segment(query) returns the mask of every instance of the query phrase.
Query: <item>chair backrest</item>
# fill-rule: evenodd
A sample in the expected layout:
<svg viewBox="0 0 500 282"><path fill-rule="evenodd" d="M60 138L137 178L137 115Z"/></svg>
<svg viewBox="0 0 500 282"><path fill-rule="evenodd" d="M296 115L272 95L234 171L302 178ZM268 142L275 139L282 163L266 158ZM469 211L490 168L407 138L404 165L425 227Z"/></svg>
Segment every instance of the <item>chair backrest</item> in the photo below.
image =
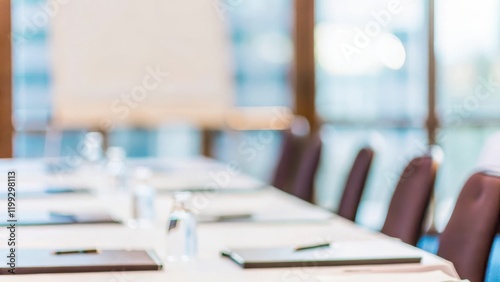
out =
<svg viewBox="0 0 500 282"><path fill-rule="evenodd" d="M319 133L314 133L309 139L307 143L307 147L302 155L295 179L295 182L293 187L292 194L302 199L311 203L313 202L314 192L314 182L316 173L319 166L321 156L322 146L322 142Z"/></svg>
<svg viewBox="0 0 500 282"><path fill-rule="evenodd" d="M343 193L338 210L337 214L351 221L355 221L356 216L360 201L362 197L373 159L374 155L374 151L370 148L364 148L360 150L355 159L350 172L346 180Z"/></svg>
<svg viewBox="0 0 500 282"><path fill-rule="evenodd" d="M452 215L444 231L440 237L440 245L438 251L438 255L452 262L461 278L468 279L472 282L483 282L492 245L499 221L500 211L500 177L483 173L476 173L470 177L464 186L458 198Z"/></svg>
<svg viewBox="0 0 500 282"><path fill-rule="evenodd" d="M283 137L281 154L275 169L274 175L271 184L275 187L288 193L292 194L297 171L299 166L304 148L308 137L298 134L294 134L292 130L283 131Z"/></svg>
<svg viewBox="0 0 500 282"><path fill-rule="evenodd" d="M422 232L422 226L427 211L434 186L438 164L430 155L416 158L409 163L404 170L400 178L391 200L385 222L381 233L400 239L404 242L412 245L416 244Z"/></svg>

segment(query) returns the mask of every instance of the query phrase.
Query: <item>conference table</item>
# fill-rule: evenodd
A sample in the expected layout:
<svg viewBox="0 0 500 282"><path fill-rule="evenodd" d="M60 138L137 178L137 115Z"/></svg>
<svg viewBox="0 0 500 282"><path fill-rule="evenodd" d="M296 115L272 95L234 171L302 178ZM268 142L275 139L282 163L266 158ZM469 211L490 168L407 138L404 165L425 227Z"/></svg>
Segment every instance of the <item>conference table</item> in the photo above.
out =
<svg viewBox="0 0 500 282"><path fill-rule="evenodd" d="M198 239L198 252L195 260L188 262L165 262L162 271L149 271L12 275L2 275L1 281L70 281L74 282L87 281L273 281L429 281L426 275L449 277L448 281L459 277L451 263L434 255L405 244L396 239L362 227L339 217L327 210L303 201L252 178L239 171L234 164L224 164L205 158L198 157L189 159L141 159L129 160L129 166L148 166L155 172L152 181L157 189L155 201L156 219L150 227L132 228L125 224L80 224L41 226L18 226L17 234L18 248L75 249L89 248L108 249L153 249L163 259L166 255L166 224L176 188L194 191L192 205L198 214L213 214L252 213L252 220L237 222L200 222L197 227ZM63 193L40 197L21 197L17 199L18 211L43 212L49 210L68 212L95 211L106 211L119 218L127 217L127 197L100 187L99 171L55 172L47 168L51 162L43 159L2 159L0 163L0 179L4 184L7 170L16 170L18 179L18 191L23 191L23 187L51 185L82 187L92 187L91 193ZM326 242L353 243L405 252L412 252L422 257L421 263L352 266L243 269L220 254L225 248L293 246ZM0 248L6 248L7 229L0 228ZM0 198L0 214L6 212L6 198Z"/></svg>

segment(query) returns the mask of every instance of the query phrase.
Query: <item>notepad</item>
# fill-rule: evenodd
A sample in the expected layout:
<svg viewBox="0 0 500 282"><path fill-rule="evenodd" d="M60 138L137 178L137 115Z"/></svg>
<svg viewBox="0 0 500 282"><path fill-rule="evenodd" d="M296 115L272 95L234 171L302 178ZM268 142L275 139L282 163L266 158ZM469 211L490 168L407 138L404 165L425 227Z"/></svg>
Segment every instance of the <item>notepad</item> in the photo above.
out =
<svg viewBox="0 0 500 282"><path fill-rule="evenodd" d="M19 214L17 220L16 225L21 226L51 225L78 224L92 224L115 223L121 223L106 212L88 212L70 213L48 212L27 212ZM0 218L0 226L8 226L13 222L8 222L6 218Z"/></svg>
<svg viewBox="0 0 500 282"><path fill-rule="evenodd" d="M218 185L208 173L202 173L194 174L191 172L180 172L175 174L160 174L154 175L150 181L151 185L157 188L157 191L161 193L172 193L184 191L195 192L219 192L226 193L255 192L269 187L269 185L261 181L256 180L248 176L238 175L238 177L231 178L231 181L226 185Z"/></svg>
<svg viewBox="0 0 500 282"><path fill-rule="evenodd" d="M399 264L402 263L420 263L421 257L418 253L406 248L398 248L391 244L386 244L381 241L368 241L366 242L348 242L333 244L329 247L317 249L299 251L295 251L293 246L289 247L238 249L230 249L222 252L223 256L227 257L239 265L244 268L267 268L290 267L342 266L351 265Z"/></svg>
<svg viewBox="0 0 500 282"><path fill-rule="evenodd" d="M103 250L98 253L86 254L70 254L58 255L54 254L55 250L41 249L19 249L16 256L15 274L59 273L88 272L127 271L158 270L162 269L162 264L153 250ZM0 266L0 274L9 274L10 267L3 263ZM2 249L0 257L6 258L6 253Z"/></svg>

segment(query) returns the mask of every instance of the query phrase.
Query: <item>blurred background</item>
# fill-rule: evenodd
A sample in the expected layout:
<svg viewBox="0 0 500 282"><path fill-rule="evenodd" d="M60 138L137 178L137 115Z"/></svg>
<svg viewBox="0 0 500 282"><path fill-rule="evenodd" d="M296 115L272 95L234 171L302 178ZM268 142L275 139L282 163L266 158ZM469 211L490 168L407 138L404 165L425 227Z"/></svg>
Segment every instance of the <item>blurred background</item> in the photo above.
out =
<svg viewBox="0 0 500 282"><path fill-rule="evenodd" d="M485 142L500 126L500 0L437 0L433 1L329 0L304 1L278 0L205 0L213 12L226 42L231 89L230 106L242 108L290 110L307 117L313 126L321 126L325 148L316 182L316 200L319 205L335 210L342 190L343 182L360 147L367 144L374 146L378 157L356 220L361 224L373 228L380 228L391 196L401 169L412 157L425 151L429 143L437 143L444 149L445 159L438 175L436 190L436 223L439 230L445 226L460 188L475 167ZM54 63L54 50L59 50L54 38L62 34L55 22L59 16L48 13L46 0L12 0L13 68L13 157L20 158L66 156L74 153L85 133L94 128L57 126L56 92L60 92L58 77L59 66ZM275 128L259 128L204 126L188 120L170 119L151 126L136 124L118 124L106 133L108 145L124 147L129 157L186 157L203 154L225 161L237 161L244 171L267 182L272 175L280 150L282 131ZM303 94L298 69L303 69L316 83L304 87L315 92ZM77 1L61 1L60 14ZM301 51L312 53L314 65L308 69L307 57ZM246 147L255 149L252 159L242 152ZM265 130L266 142L252 143L262 137ZM311 44L302 40L312 38ZM49 15L44 19L41 13Z"/></svg>

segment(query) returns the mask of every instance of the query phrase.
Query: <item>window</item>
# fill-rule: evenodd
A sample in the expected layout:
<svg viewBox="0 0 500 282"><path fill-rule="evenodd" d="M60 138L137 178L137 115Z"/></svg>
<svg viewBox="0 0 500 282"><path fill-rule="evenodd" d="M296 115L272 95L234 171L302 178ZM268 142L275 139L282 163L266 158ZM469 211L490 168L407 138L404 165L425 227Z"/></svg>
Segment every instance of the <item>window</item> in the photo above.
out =
<svg viewBox="0 0 500 282"><path fill-rule="evenodd" d="M14 122L16 130L24 130L15 134L14 151L15 156L42 156L45 141L43 135L25 132L25 130L46 127L50 118L50 61L48 49L48 23L38 20L43 12L42 7L45 1L37 0L22 0L20 1L12 1L12 24L13 46L13 84Z"/></svg>

